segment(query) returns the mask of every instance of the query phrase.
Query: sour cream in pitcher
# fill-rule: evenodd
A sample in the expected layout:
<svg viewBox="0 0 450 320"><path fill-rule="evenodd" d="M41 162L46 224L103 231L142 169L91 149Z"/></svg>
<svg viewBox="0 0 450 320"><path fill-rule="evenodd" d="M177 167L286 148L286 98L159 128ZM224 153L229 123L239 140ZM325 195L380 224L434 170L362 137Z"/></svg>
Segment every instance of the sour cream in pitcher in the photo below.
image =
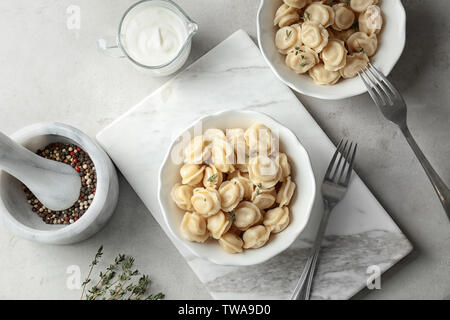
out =
<svg viewBox="0 0 450 320"><path fill-rule="evenodd" d="M180 51L188 36L188 32L185 24L177 14L167 8L161 7L145 7L131 15L125 27L122 31L124 48L131 58L143 65L148 66L157 66L165 64L171 61Z"/></svg>

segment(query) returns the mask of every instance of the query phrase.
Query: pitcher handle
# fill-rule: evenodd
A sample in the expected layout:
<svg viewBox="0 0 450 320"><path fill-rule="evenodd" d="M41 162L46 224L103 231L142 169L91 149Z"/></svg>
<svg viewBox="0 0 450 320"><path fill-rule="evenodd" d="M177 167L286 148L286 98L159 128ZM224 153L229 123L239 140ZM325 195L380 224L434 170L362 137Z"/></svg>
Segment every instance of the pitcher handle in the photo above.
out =
<svg viewBox="0 0 450 320"><path fill-rule="evenodd" d="M97 39L97 43L98 49L107 55L114 58L126 58L119 46L117 45L117 41L108 41L104 38ZM110 43L114 43L115 44L110 44Z"/></svg>

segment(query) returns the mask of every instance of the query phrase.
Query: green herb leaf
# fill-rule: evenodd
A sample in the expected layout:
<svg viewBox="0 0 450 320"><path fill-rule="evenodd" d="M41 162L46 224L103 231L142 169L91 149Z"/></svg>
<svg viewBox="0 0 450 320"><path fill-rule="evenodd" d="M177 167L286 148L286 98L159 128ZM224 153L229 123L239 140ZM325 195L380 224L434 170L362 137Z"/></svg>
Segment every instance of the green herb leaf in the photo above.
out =
<svg viewBox="0 0 450 320"><path fill-rule="evenodd" d="M208 182L213 183L215 182L218 176L218 173L216 173L212 175L208 178Z"/></svg>
<svg viewBox="0 0 450 320"><path fill-rule="evenodd" d="M164 298L166 296L162 293L159 293L153 296L151 295L146 298L146 300L160 300Z"/></svg>
<svg viewBox="0 0 450 320"><path fill-rule="evenodd" d="M286 38L289 38L292 33L292 30L286 30Z"/></svg>
<svg viewBox="0 0 450 320"><path fill-rule="evenodd" d="M305 11L304 18L305 21L308 21L310 18L310 13L307 11Z"/></svg>

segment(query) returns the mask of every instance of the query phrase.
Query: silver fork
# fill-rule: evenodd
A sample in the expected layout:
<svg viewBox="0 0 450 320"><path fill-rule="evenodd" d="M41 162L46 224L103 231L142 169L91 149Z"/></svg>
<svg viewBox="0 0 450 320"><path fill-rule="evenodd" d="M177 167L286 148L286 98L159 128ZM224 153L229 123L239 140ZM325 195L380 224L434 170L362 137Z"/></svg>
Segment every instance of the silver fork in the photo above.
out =
<svg viewBox="0 0 450 320"><path fill-rule="evenodd" d="M358 73L367 88L370 95L385 117L399 127L420 162L432 184L437 194L448 217L450 220L450 191L449 189L433 168L421 150L412 136L407 125L407 108L403 98L399 92L387 79L381 72L376 69L373 65L369 64L369 66Z"/></svg>
<svg viewBox="0 0 450 320"><path fill-rule="evenodd" d="M322 185L322 190L324 205L324 211L314 243L309 257L299 280L297 283L291 298L291 300L309 300L315 270L322 242L328 222L329 215L332 209L343 199L348 187L350 180L357 147L356 143L341 140L331 160L325 175Z"/></svg>

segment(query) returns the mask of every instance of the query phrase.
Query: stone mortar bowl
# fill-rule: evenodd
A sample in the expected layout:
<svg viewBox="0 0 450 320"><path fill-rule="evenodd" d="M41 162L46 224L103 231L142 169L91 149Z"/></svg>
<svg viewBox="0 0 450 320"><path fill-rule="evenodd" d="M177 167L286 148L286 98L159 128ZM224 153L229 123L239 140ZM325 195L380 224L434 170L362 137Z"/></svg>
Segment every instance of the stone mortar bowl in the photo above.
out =
<svg viewBox="0 0 450 320"><path fill-rule="evenodd" d="M22 183L18 180L4 171L0 171L0 220L9 231L18 236L33 241L50 244L69 244L81 241L90 237L102 228L112 215L117 203L119 190L117 173L111 161L107 155L96 142L78 129L61 123L38 123L24 128L13 134L11 138L28 149L34 152L53 142L72 143L78 146L88 153L93 162L96 169L97 179L96 193L90 206L83 216L71 225L54 225L46 224L36 213L31 210L31 206L27 203L25 195L21 187Z"/></svg>

